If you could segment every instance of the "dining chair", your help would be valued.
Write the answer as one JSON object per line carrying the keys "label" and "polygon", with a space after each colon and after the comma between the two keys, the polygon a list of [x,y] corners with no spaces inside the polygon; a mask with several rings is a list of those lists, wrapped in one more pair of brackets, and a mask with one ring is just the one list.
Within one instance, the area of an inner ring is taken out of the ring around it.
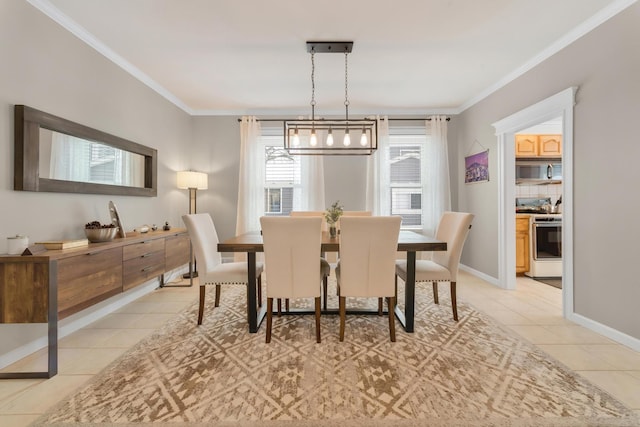
{"label": "dining chair", "polygon": [[[182,215],[182,218],[188,232],[199,268],[200,294],[199,298],[198,325],[202,325],[205,297],[205,285],[215,285],[215,299],[214,308],[219,306],[221,286],[230,284],[248,286],[248,268],[246,262],[237,262],[223,263],[221,255],[217,249],[219,239],[211,216],[207,213]],[[250,286],[257,286],[258,304],[261,307],[262,296],[261,275],[263,271],[263,263],[256,262],[256,271],[257,283]]]}
{"label": "dining chair", "polygon": [[[436,239],[447,243],[447,251],[441,251],[433,252],[430,260],[416,260],[415,269],[415,282],[432,282],[434,301],[438,305],[438,282],[450,282],[451,301],[454,321],[458,321],[456,288],[458,269],[462,250],[471,226],[474,215],[469,213],[457,212],[443,212],[436,231]],[[398,275],[405,282],[407,275],[407,260],[396,260],[396,283]]]}
{"label": "dining chair", "polygon": [[[327,301],[328,279],[330,275],[331,267],[329,262],[325,256],[322,253],[320,258],[321,268],[321,272],[323,279],[323,309],[327,311]],[[328,225],[326,220],[324,216],[324,211],[291,211],[290,214],[291,217],[318,217],[322,218],[322,231],[328,231]],[[286,301],[286,310],[289,309],[288,305],[288,301]],[[280,310],[280,304],[279,307]]]}
{"label": "dining chair", "polygon": [[313,297],[315,302],[316,342],[321,343],[320,326],[320,317],[321,297],[320,284],[322,280],[321,266],[318,260],[320,256],[322,236],[322,219],[318,217],[270,217],[262,216],[260,220],[264,246],[267,301],[267,316],[266,343],[271,342],[273,299],[308,298]]}
{"label": "dining chair", "polygon": [[346,297],[367,297],[388,298],[388,309],[390,340],[395,343],[395,335],[394,312],[396,302],[394,280],[396,254],[401,221],[400,216],[341,217],[342,225],[340,240],[340,258],[336,270],[338,286],[340,321],[340,341],[344,341],[344,336],[346,312]]}

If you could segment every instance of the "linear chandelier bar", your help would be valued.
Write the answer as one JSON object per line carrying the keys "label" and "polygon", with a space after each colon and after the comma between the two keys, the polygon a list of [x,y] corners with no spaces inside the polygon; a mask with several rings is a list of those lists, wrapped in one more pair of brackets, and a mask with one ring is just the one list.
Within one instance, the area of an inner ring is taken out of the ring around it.
{"label": "linear chandelier bar", "polygon": [[314,120],[284,120],[284,146],[288,153],[294,155],[371,155],[377,148],[377,120],[371,119],[333,120],[318,119]]}

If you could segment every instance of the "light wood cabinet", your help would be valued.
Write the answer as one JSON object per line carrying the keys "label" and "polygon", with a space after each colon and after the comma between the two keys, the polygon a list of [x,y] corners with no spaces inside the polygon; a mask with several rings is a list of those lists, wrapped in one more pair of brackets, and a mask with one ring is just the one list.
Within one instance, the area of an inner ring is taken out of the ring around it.
{"label": "light wood cabinet", "polygon": [[529,217],[516,217],[516,273],[519,274],[529,271]]}
{"label": "light wood cabinet", "polygon": [[515,137],[515,153],[516,157],[562,157],[562,136],[554,134],[544,135],[535,135],[517,134]]}
{"label": "light wood cabinet", "polygon": [[560,157],[562,154],[562,145],[561,141],[562,139],[561,135],[539,135],[539,156],[548,157]]}

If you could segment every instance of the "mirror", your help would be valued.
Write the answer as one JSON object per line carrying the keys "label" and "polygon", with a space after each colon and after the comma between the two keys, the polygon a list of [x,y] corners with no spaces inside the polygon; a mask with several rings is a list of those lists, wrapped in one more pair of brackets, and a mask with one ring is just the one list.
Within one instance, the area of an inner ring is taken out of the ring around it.
{"label": "mirror", "polygon": [[37,191],[83,193],[118,195],[157,196],[157,150],[45,113],[23,105],[15,105],[15,144],[14,189],[21,191]]}

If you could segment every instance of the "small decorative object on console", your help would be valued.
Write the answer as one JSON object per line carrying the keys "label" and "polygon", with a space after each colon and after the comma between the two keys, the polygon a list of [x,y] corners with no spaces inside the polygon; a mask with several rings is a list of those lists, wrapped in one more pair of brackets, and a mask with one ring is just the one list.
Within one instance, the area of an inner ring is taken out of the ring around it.
{"label": "small decorative object on console", "polygon": [[151,230],[155,232],[156,230],[157,232],[158,228],[156,224],[152,224],[151,229]]}
{"label": "small decorative object on console", "polygon": [[93,221],[86,224],[85,227],[85,234],[88,240],[93,243],[104,242],[110,241],[114,239],[118,231],[118,227],[113,224],[102,224],[98,221]]}
{"label": "small decorative object on console", "polygon": [[163,230],[167,231],[171,229],[171,227],[168,222],[165,222],[164,227],[163,225]]}

